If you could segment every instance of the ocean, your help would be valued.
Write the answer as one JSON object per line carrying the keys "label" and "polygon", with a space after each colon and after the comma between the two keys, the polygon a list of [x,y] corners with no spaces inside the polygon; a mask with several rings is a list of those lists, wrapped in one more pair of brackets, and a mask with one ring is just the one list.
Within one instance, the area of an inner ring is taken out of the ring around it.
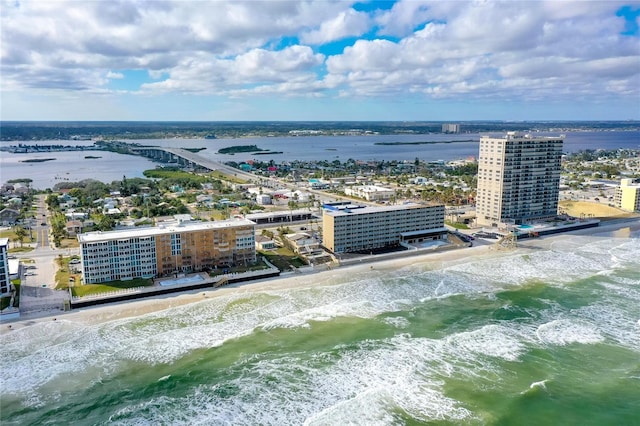
{"label": "ocean", "polygon": [[549,425],[640,425],[640,232],[627,229],[608,234],[558,237],[545,247],[522,248],[494,256],[472,256],[459,260],[416,263],[410,266],[350,273],[346,270],[307,276],[299,287],[249,292],[238,291],[162,311],[90,325],[58,318],[1,334],[2,352],[0,422],[4,425],[347,425]]}
{"label": "ocean", "polygon": [[[447,161],[478,156],[480,134],[468,134],[446,135],[441,134],[413,135],[398,135],[340,136],[273,137],[204,140],[200,139],[152,139],[131,141],[139,144],[166,147],[193,148],[207,148],[197,154],[211,160],[222,162],[232,161],[239,162],[253,159],[267,162],[272,160],[277,164],[294,160],[312,161],[319,160],[334,161],[361,160],[408,161],[412,162],[417,158],[423,161]],[[90,178],[109,183],[115,180],[121,180],[123,175],[128,178],[141,177],[144,170],[155,168],[156,164],[145,158],[99,151],[80,151],[31,154],[12,154],[0,151],[0,183],[13,179],[32,177],[34,187],[40,189],[51,188],[60,181],[77,181]],[[608,131],[604,132],[567,132],[563,150],[568,153],[588,149],[640,149],[640,131]],[[232,155],[218,154],[218,149],[240,145],[251,145],[280,154],[258,155],[251,153],[240,153]],[[44,145],[49,144],[92,145],[92,141],[14,141],[1,143],[5,145]],[[431,141],[436,143],[413,145],[378,145],[377,143],[401,142],[407,143]],[[19,162],[30,158],[56,158],[56,160],[40,163],[25,163]],[[101,159],[84,159],[86,155],[101,156]],[[455,143],[448,143],[453,140],[459,141]]]}

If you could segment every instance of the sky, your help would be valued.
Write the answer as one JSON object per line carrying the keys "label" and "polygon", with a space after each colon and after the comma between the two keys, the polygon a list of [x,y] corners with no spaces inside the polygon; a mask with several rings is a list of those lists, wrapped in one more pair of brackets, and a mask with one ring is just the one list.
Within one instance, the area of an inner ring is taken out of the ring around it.
{"label": "sky", "polygon": [[0,120],[294,121],[361,120],[420,121],[517,120],[640,120],[640,1],[432,1],[410,0],[405,1],[255,0],[251,1],[47,0],[0,0]]}

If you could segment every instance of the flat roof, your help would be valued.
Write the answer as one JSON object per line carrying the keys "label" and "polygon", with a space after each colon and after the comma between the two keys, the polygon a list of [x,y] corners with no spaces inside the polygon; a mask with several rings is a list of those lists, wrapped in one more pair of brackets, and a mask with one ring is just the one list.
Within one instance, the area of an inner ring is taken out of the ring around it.
{"label": "flat roof", "polygon": [[297,209],[290,211],[291,210],[272,211],[259,213],[255,213],[244,215],[248,219],[260,219],[272,217],[280,217],[284,216],[284,217],[292,215],[296,215],[313,214],[313,212],[307,209]]}
{"label": "flat roof", "polygon": [[164,224],[155,227],[109,231],[102,232],[102,231],[91,232],[78,235],[78,239],[80,243],[88,243],[120,239],[126,239],[138,237],[146,237],[167,234],[204,230],[230,228],[244,226],[252,226],[256,223],[246,219],[233,219],[229,220],[208,222],[188,222]]}
{"label": "flat roof", "polygon": [[329,215],[334,216],[340,216],[364,214],[368,214],[380,212],[387,212],[423,208],[429,208],[442,207],[444,210],[444,205],[438,204],[425,204],[409,203],[409,204],[382,206],[366,206],[358,205],[336,206],[331,206],[331,208],[325,208],[324,212]]}

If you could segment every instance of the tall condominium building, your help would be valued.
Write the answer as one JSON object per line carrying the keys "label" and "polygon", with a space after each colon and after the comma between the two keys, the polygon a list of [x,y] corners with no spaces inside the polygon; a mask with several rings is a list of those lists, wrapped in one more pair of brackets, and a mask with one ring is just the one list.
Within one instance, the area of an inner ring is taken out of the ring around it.
{"label": "tall condominium building", "polygon": [[483,226],[499,226],[503,224],[521,224],[527,221],[551,218],[557,215],[563,136],[551,137],[541,137],[513,132],[509,132],[504,137],[481,136],[480,142],[476,208],[477,224]]}
{"label": "tall condominium building", "polygon": [[621,179],[620,185],[616,189],[614,200],[615,205],[621,209],[633,212],[636,211],[640,211],[640,179],[633,179],[628,178],[624,179]]}
{"label": "tall condominium building", "polygon": [[11,284],[10,277],[8,261],[8,245],[9,241],[8,238],[0,238],[0,295],[4,295],[10,292],[10,288]]}
{"label": "tall condominium building", "polygon": [[343,205],[337,206],[325,205],[323,211],[323,246],[336,253],[364,251],[400,245],[405,242],[421,242],[425,240],[445,239],[447,231],[444,227],[444,205],[434,205],[406,204],[380,207],[366,207],[355,205]]}
{"label": "tall condominium building", "polygon": [[225,221],[207,222],[186,222],[133,230],[85,233],[78,236],[80,244],[84,278],[84,283],[89,284],[143,277],[146,278],[168,276],[172,274],[195,272],[226,265],[252,263],[256,261],[255,248],[255,223],[245,219],[234,219]]}
{"label": "tall condominium building", "polygon": [[458,124],[450,124],[444,123],[446,124],[442,124],[442,133],[460,133],[460,125]]}

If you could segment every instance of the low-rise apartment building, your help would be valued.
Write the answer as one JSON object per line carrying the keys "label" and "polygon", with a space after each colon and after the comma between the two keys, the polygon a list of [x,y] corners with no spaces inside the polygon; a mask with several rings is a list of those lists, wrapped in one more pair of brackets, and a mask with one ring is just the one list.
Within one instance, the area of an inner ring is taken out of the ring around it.
{"label": "low-rise apartment building", "polygon": [[395,190],[387,188],[377,186],[373,185],[358,185],[345,188],[345,195],[352,196],[364,199],[368,201],[382,201],[391,199],[395,194]]}
{"label": "low-rise apartment building", "polygon": [[168,276],[173,274],[194,272],[211,269],[221,266],[252,263],[256,261],[255,246],[255,223],[245,219],[233,219],[224,221],[206,222],[182,222],[141,229],[103,232],[92,232],[78,235],[81,251],[81,259],[85,284],[90,284],[137,278],[147,278]]}
{"label": "low-rise apartment building", "polygon": [[640,179],[636,179],[624,178],[626,179],[621,179],[620,184],[616,189],[614,196],[614,202],[617,207],[630,212],[640,211]]}
{"label": "low-rise apartment building", "polygon": [[421,242],[426,240],[445,239],[448,231],[444,227],[444,218],[445,210],[443,205],[426,205],[410,203],[410,204],[375,207],[367,207],[356,205],[325,205],[323,211],[323,245],[334,253],[357,252],[398,246],[405,242]]}

